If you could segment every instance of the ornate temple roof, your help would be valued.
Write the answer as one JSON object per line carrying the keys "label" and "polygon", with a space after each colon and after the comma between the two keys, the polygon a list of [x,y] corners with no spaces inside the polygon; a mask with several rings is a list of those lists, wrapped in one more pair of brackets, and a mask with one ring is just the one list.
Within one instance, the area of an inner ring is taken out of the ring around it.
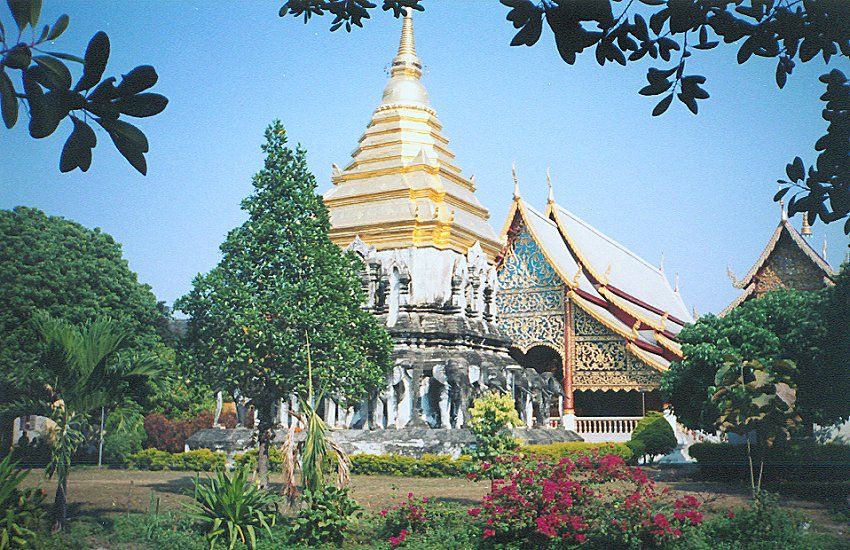
{"label": "ornate temple roof", "polygon": [[647,262],[628,249],[556,203],[551,202],[547,213],[556,223],[569,249],[594,281],[600,285],[600,291],[607,299],[621,308],[630,312],[658,330],[668,330],[667,325],[680,328],[685,323],[694,321],[678,292],[671,287],[662,269]]}
{"label": "ornate temple roof", "polygon": [[755,297],[775,288],[792,288],[800,290],[812,290],[832,284],[835,272],[826,260],[814,250],[804,235],[812,235],[807,219],[803,219],[802,234],[793,226],[786,215],[783,204],[781,219],[762,252],[743,279],[739,280],[735,278],[730,269],[728,273],[735,287],[743,289],[742,293],[719,314],[722,316],[749,299]]}
{"label": "ornate temple roof", "polygon": [[[573,303],[610,330],[624,339],[629,350],[644,363],[657,370],[666,370],[671,360],[682,358],[681,349],[675,339],[675,335],[681,328],[681,324],[670,321],[670,315],[654,306],[637,299],[622,298],[612,291],[611,281],[605,284],[597,280],[583,256],[575,253],[562,227],[557,223],[551,207],[560,208],[551,201],[548,216],[544,215],[521,199],[516,191],[514,201],[503,229],[503,241],[509,246],[510,232],[522,223],[542,251],[546,259],[559,276],[568,289],[567,294]],[[578,238],[590,246],[598,246],[597,239],[604,239],[608,246],[613,246],[618,250],[611,254],[611,268],[606,279],[614,272],[613,264],[627,255],[627,266],[618,265],[618,272],[624,275],[616,280],[635,281],[637,277],[627,271],[635,261],[651,268],[649,273],[643,273],[647,277],[657,277],[660,272],[610,239],[590,228],[596,236],[592,241],[585,233]],[[691,323],[691,318],[678,297],[678,303],[665,297],[680,308],[675,311]],[[646,300],[657,297],[641,295]],[[667,286],[670,294],[679,295]],[[624,292],[618,292],[625,296],[630,296]]]}
{"label": "ornate temple roof", "polygon": [[455,163],[453,154],[421,80],[422,67],[415,48],[412,19],[409,9],[404,18],[400,42],[382,98],[348,165],[343,170],[334,165],[332,177],[333,188],[323,195],[331,217],[331,240],[345,247],[357,236],[379,250],[412,247],[431,247],[464,253],[478,241],[486,255],[492,260],[500,248],[496,234],[488,222],[490,212],[476,199],[474,179],[465,177]]}

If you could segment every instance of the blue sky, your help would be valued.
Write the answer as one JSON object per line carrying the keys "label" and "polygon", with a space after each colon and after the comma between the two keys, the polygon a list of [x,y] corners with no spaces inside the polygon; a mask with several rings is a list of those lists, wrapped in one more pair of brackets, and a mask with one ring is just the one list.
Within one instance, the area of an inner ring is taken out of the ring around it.
{"label": "blue sky", "polygon": [[[757,59],[740,68],[729,50],[694,55],[687,72],[707,75],[711,99],[701,102],[698,117],[676,102],[664,117],[650,117],[655,101],[638,95],[648,64],[599,68],[590,52],[573,67],[562,63],[548,30],[536,47],[508,47],[514,31],[497,1],[428,1],[415,18],[417,49],[426,69],[423,79],[462,169],[476,176],[479,198],[490,210],[493,227],[500,229],[512,197],[511,162],[515,160],[524,198],[542,208],[546,198],[545,169],[550,166],[558,202],[657,266],[663,253],[670,282],[678,271],[684,300],[702,313],[721,310],[736,294],[725,274],[728,265],[741,277],[757,257],[779,220],[778,206],[771,200],[786,163],[799,153],[807,163],[814,161],[813,143],[825,132],[820,103],[822,62],[797,67],[784,91],[775,88],[774,62]],[[328,32],[329,19],[303,20],[277,17],[279,2],[180,1],[45,2],[43,21],[52,21],[63,11],[71,16],[71,26],[54,48],[81,54],[89,38],[100,29],[111,35],[112,54],[106,74],[119,75],[140,64],[154,64],[161,78],[154,90],[169,97],[170,105],[162,115],[138,122],[151,141],[148,177],[139,176],[116,151],[103,132],[89,173],[59,174],[57,160],[70,126],[41,141],[30,140],[22,122],[12,131],[0,131],[0,208],[28,205],[104,230],[121,242],[131,267],[168,304],[188,290],[195,274],[209,270],[219,259],[218,247],[228,230],[245,220],[238,202],[251,191],[251,175],[261,167],[262,131],[273,118],[282,119],[292,141],[304,144],[322,191],[329,187],[331,163],[345,164],[378,103],[398,41],[400,22],[384,11],[352,34]],[[838,266],[848,246],[838,224],[818,225],[812,243],[818,251],[827,236],[830,262]]]}

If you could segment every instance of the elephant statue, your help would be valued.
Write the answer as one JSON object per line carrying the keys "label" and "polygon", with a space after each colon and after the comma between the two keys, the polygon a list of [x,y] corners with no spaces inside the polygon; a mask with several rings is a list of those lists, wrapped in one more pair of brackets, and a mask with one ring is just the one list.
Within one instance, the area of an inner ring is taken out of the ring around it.
{"label": "elephant statue", "polygon": [[548,415],[545,405],[544,386],[545,386],[543,378],[537,370],[533,368],[526,368],[525,372],[531,398],[532,406],[532,412],[534,419],[534,424],[540,426],[546,426]]}
{"label": "elephant statue", "polygon": [[[549,415],[553,405],[560,404],[560,398],[563,398],[565,395],[561,381],[558,380],[552,372],[546,372],[541,374],[544,383],[545,409]],[[558,417],[562,414],[561,410],[558,410]]]}
{"label": "elephant statue", "polygon": [[446,362],[445,371],[448,384],[450,409],[449,416],[451,427],[459,428],[470,423],[471,417],[469,410],[471,403],[473,388],[470,379],[469,365],[466,361],[451,359]]}
{"label": "elephant statue", "polygon": [[481,387],[486,390],[508,393],[508,385],[504,370],[503,369],[495,367],[492,363],[486,362],[481,364]]}

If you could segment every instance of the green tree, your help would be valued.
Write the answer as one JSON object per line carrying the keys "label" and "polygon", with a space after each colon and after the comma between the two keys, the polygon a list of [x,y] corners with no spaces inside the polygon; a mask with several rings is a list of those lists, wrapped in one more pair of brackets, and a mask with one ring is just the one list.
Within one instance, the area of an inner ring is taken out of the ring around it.
{"label": "green tree", "polygon": [[[5,127],[12,129],[18,121],[20,104],[24,105],[29,116],[29,133],[34,139],[44,138],[54,133],[62,121],[67,118],[72,124],[72,130],[63,148],[60,160],[60,172],[68,172],[78,168],[84,172],[89,169],[97,139],[88,121],[94,121],[109,135],[118,150],[136,170],[143,174],[147,171],[144,153],[148,152],[148,141],[143,132],[119,117],[147,117],[157,115],[165,109],[169,100],[160,94],[143,92],[157,83],[158,76],[154,68],[148,65],[137,67],[125,74],[116,87],[116,77],[103,78],[110,53],[110,42],[107,34],[101,31],[92,36],[83,58],[67,53],[45,50],[66,31],[70,21],[68,15],[62,14],[53,25],[45,25],[38,31],[42,0],[6,0],[17,31],[9,24],[8,31],[0,21],[0,110]],[[72,87],[72,75],[65,61],[81,65],[81,76]],[[15,71],[19,71],[16,86]]]}
{"label": "green tree", "polygon": [[[676,98],[694,114],[698,114],[698,101],[709,99],[703,75],[686,73],[693,67],[697,55],[721,46],[737,49],[737,63],[743,64],[757,57],[777,59],[775,82],[782,89],[797,63],[818,62],[819,56],[827,66],[833,58],[841,59],[850,56],[850,2],[830,0],[626,0],[500,0],[508,10],[507,19],[517,31],[510,46],[534,46],[542,36],[545,22],[552,33],[558,52],[566,64],[575,64],[580,54],[593,52],[598,65],[626,64],[650,60],[654,66],[647,70],[647,84],[638,92],[643,96],[662,96],[652,111],[653,116],[664,114]],[[819,77],[827,91],[819,98],[827,104],[822,115],[828,125],[826,134],[817,141],[815,148],[819,153],[816,163],[806,171],[802,159],[797,156],[786,168],[789,180],[778,180],[783,187],[775,197],[776,202],[792,188],[796,193],[788,205],[789,213],[808,212],[810,222],[818,218],[827,223],[847,218],[843,230],[850,235],[850,108],[850,83],[841,71],[835,69]],[[361,27],[377,4],[367,1],[309,0],[287,0],[279,10],[279,16],[303,16],[305,23],[313,16],[332,15],[331,31]],[[399,17],[405,8],[423,11],[423,0],[383,0],[382,9]]]}
{"label": "green tree", "polygon": [[258,470],[262,485],[267,484],[269,446],[276,423],[273,412],[279,399],[292,393],[304,395],[307,383],[305,342],[309,333],[314,378],[321,381],[321,390],[345,400],[359,399],[384,382],[392,341],[373,316],[361,308],[363,297],[357,270],[361,266],[353,254],[344,254],[329,238],[329,213],[317,192],[315,178],[308,170],[304,148],[289,149],[284,128],[276,120],[265,132],[266,142],[262,148],[266,155],[264,168],[253,177],[254,193],[243,201],[242,207],[248,214],[248,220],[230,232],[221,247],[223,259],[212,271],[193,280],[193,290],[174,305],[191,316],[188,335],[200,364],[207,372],[207,380],[227,388],[236,388],[252,401],[259,418],[258,435],[259,445]]}
{"label": "green tree", "polygon": [[31,320],[37,310],[74,324],[80,324],[100,316],[109,317],[130,335],[130,349],[138,351],[154,351],[167,363],[169,353],[159,342],[155,327],[159,316],[156,299],[148,285],[141,284],[122,256],[121,246],[112,237],[98,229],[91,230],[64,218],[47,215],[38,209],[17,207],[13,210],[0,210],[0,335],[0,425],[3,437],[1,452],[6,452],[11,444],[11,422],[13,418],[28,411],[12,410],[7,407],[20,392],[26,390],[38,357],[39,337]]}
{"label": "green tree", "polygon": [[[795,369],[792,362],[783,360],[776,361],[768,368],[758,360],[739,362],[731,358],[717,372],[715,380],[716,389],[711,399],[721,412],[715,426],[724,433],[734,433],[746,438],[752,495],[755,500],[760,496],[765,453],[769,447],[790,439],[792,429],[801,421],[795,409],[797,392],[793,380]],[[759,468],[756,477],[753,462],[752,439],[755,439]]]}
{"label": "green tree", "polygon": [[850,402],[845,398],[850,390],[850,368],[848,356],[835,351],[848,349],[847,310],[840,310],[839,300],[847,300],[848,277],[844,268],[837,286],[814,292],[776,290],[741,305],[722,317],[707,315],[683,329],[679,336],[683,344],[684,360],[672,364],[663,381],[663,388],[680,422],[693,429],[713,430],[720,412],[710,398],[716,390],[715,379],[717,373],[730,358],[737,362],[758,361],[770,368],[778,360],[791,360],[796,366],[791,378],[798,392],[796,407],[807,428],[813,423],[829,425],[850,417]]}
{"label": "green tree", "polygon": [[131,343],[130,334],[119,324],[107,319],[100,319],[79,325],[72,324],[43,315],[37,315],[33,322],[44,343],[39,363],[41,367],[38,378],[29,382],[42,388],[40,402],[33,404],[36,411],[50,417],[55,424],[51,439],[51,459],[46,469],[47,476],[57,475],[57,488],[55,497],[53,525],[56,531],[65,527],[67,512],[67,489],[72,457],[84,438],[83,429],[89,415],[104,408],[128,406],[129,388],[143,386],[146,380],[159,374],[152,357],[129,354],[123,356],[117,355]]}
{"label": "green tree", "polygon": [[667,454],[676,449],[677,443],[675,434],[670,424],[664,417],[662,413],[655,411],[651,411],[638,422],[632,434],[629,444],[630,448],[639,449],[641,454],[652,460],[655,456]]}

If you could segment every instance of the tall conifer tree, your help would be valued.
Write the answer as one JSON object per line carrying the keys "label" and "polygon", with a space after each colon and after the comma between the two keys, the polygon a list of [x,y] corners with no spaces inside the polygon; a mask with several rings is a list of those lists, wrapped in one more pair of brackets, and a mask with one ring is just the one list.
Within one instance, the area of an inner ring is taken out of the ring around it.
{"label": "tall conifer tree", "polygon": [[358,274],[359,260],[352,254],[345,254],[327,237],[330,227],[329,214],[316,189],[316,181],[307,166],[305,149],[288,147],[284,128],[277,120],[265,130],[265,166],[253,179],[254,193],[241,203],[250,219],[230,232],[221,247],[223,259],[210,273],[196,277],[193,290],[177,302],[176,307],[192,316],[189,336],[209,379],[238,390],[251,401],[258,413],[259,469],[261,485],[267,484],[268,449],[276,423],[273,410],[279,398],[304,391],[307,379],[305,340],[309,334],[313,368],[313,383],[326,392],[349,402],[363,398],[367,392],[383,384],[392,346],[389,336],[372,315],[360,307],[364,299]]}

